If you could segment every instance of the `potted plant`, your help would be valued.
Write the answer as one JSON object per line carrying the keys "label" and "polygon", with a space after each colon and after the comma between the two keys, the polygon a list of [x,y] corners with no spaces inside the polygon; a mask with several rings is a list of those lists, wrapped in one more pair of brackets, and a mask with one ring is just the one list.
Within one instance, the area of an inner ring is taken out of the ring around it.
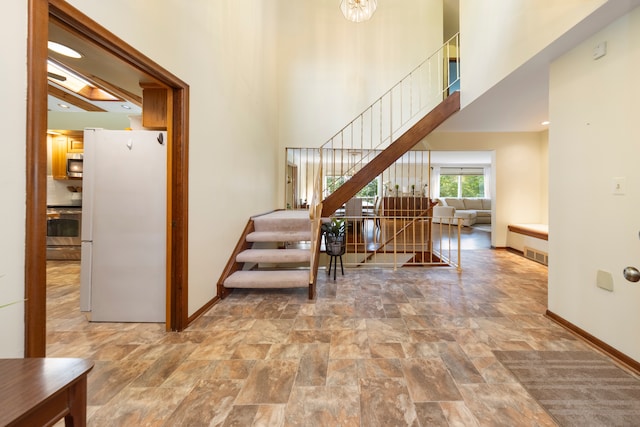
{"label": "potted plant", "polygon": [[345,219],[332,218],[330,222],[323,223],[321,229],[325,237],[325,242],[326,254],[336,256],[344,254],[345,232]]}

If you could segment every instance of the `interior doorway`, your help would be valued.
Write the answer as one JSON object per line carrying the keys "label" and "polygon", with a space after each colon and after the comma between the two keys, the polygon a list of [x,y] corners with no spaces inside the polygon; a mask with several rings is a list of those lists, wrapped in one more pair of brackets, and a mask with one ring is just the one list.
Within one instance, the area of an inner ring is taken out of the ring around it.
{"label": "interior doorway", "polygon": [[44,357],[46,352],[46,199],[47,151],[46,142],[47,120],[47,58],[48,24],[51,19],[102,49],[104,53],[127,63],[157,80],[167,89],[167,138],[168,142],[167,199],[167,274],[166,299],[167,303],[166,330],[183,330],[187,324],[187,275],[188,161],[188,104],[189,88],[187,84],[62,0],[29,0],[28,59],[27,130],[27,187],[25,247],[25,357]]}
{"label": "interior doorway", "polygon": [[298,193],[297,184],[297,180],[298,170],[297,165],[287,164],[286,179],[285,201],[285,205],[287,209],[297,209],[301,207],[302,202],[297,200],[296,196]]}

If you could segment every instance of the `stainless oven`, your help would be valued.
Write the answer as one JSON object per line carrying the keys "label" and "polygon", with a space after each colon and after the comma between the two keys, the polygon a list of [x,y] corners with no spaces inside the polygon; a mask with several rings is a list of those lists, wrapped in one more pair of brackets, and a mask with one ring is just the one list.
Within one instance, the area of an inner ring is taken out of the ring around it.
{"label": "stainless oven", "polygon": [[47,207],[47,259],[61,259],[80,260],[82,211],[80,207]]}

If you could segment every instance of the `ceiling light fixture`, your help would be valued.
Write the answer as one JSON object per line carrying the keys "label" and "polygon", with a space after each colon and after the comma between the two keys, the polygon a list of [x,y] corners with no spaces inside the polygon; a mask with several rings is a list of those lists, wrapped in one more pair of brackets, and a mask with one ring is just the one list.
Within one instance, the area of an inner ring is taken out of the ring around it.
{"label": "ceiling light fixture", "polygon": [[544,121],[540,123],[542,124],[540,125],[546,126],[550,124],[550,122],[548,121]]}
{"label": "ceiling light fixture", "polygon": [[341,0],[340,7],[343,14],[347,20],[358,23],[368,20],[372,17],[377,7],[377,0]]}
{"label": "ceiling light fixture", "polygon": [[131,108],[129,105],[123,104],[120,106],[125,109],[130,110]]}
{"label": "ceiling light fixture", "polygon": [[69,106],[65,104],[59,103],[58,106],[65,109],[69,109],[70,108]]}
{"label": "ceiling light fixture", "polygon": [[80,53],[69,47],[52,41],[48,41],[48,49],[65,56],[78,59],[83,57]]}

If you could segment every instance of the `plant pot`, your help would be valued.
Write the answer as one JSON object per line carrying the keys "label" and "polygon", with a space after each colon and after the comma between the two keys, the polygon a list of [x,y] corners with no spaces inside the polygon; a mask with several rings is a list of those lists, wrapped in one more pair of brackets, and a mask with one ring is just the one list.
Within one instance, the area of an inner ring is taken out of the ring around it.
{"label": "plant pot", "polygon": [[339,256],[345,254],[345,236],[343,235],[336,236],[330,235],[325,235],[325,246],[327,255],[334,256]]}

